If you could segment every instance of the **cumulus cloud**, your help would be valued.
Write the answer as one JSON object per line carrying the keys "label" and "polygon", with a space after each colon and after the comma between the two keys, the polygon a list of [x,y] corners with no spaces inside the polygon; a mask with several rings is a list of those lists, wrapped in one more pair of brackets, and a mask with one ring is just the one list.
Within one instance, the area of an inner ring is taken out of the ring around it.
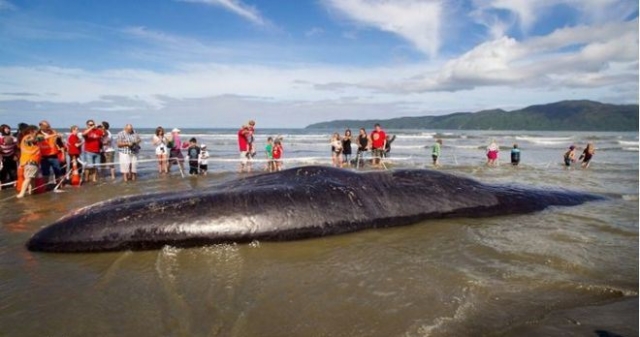
{"label": "cumulus cloud", "polygon": [[178,0],[182,2],[199,3],[208,5],[221,7],[234,13],[250,21],[255,24],[263,26],[268,24],[268,22],[255,7],[246,4],[239,0]]}
{"label": "cumulus cloud", "polygon": [[[600,26],[586,26],[570,27],[559,29],[548,35],[521,41],[505,36],[482,43],[461,55],[430,67],[413,67],[414,74],[401,78],[407,73],[397,72],[395,77],[370,78],[359,82],[329,82],[316,85],[318,89],[342,92],[350,86],[379,93],[415,93],[470,90],[482,87],[510,86],[519,87],[593,87],[610,85],[614,79],[621,81],[627,85],[637,88],[638,69],[630,66],[638,63],[638,19],[632,21],[612,23]],[[380,74],[379,68],[376,76]]]}
{"label": "cumulus cloud", "polygon": [[404,0],[400,1],[364,0],[324,0],[325,4],[343,15],[356,24],[377,29],[395,34],[410,42],[419,50],[431,57],[436,57],[441,44],[440,35],[442,8],[442,2],[438,0]]}

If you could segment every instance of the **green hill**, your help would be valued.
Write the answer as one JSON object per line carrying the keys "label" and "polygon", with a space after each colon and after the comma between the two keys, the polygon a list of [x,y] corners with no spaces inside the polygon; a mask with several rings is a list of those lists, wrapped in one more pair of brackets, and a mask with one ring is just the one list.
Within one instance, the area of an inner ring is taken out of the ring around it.
{"label": "green hill", "polygon": [[505,111],[500,109],[479,111],[474,113],[462,112],[439,116],[404,117],[381,120],[338,120],[312,124],[305,128],[310,129],[338,129],[347,128],[356,129],[363,126],[370,128],[374,123],[379,123],[386,129],[452,129],[475,130],[564,130],[587,131],[639,131],[639,105],[621,105],[607,104],[586,100],[564,101],[541,105],[534,105],[519,110]]}

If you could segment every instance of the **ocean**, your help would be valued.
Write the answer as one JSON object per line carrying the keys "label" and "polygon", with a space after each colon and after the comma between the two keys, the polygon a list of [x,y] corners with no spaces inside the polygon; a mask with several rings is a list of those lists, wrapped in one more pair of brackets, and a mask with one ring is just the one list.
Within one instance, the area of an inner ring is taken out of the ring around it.
{"label": "ocean", "polygon": [[[117,196],[196,189],[215,189],[217,184],[239,178],[236,129],[182,129],[182,141],[194,137],[209,148],[209,175],[184,178],[175,167],[169,176],[158,176],[151,141],[152,129],[140,129],[143,141],[138,181],[133,183],[105,179],[78,187],[66,187],[64,193],[44,193],[17,200],[14,190],[0,190],[0,336],[531,336],[638,335],[639,179],[639,133],[587,132],[386,130],[397,136],[385,165],[388,170],[400,168],[431,169],[431,146],[437,138],[443,141],[440,171],[495,184],[513,184],[544,188],[562,188],[605,195],[608,199],[572,207],[553,207],[538,213],[494,217],[429,220],[409,226],[372,230],[302,241],[217,245],[186,249],[168,247],[155,251],[84,254],[52,254],[28,252],[23,245],[33,233],[72,210]],[[256,129],[257,155],[253,174],[263,174],[265,137],[283,136],[285,168],[307,165],[331,165],[329,138],[334,131],[343,134],[344,130]],[[597,151],[588,170],[577,165],[567,170],[562,163],[562,155],[572,143],[583,149],[589,141],[594,143]],[[485,167],[485,148],[494,139],[500,146],[499,167]],[[508,153],[515,142],[521,150],[521,166],[511,167]]]}

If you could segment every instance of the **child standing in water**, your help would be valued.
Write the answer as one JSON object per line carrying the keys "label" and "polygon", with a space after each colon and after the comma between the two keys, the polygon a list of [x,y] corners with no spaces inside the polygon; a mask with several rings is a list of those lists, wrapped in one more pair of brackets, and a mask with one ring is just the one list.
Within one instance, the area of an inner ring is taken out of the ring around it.
{"label": "child standing in water", "polygon": [[518,166],[518,165],[520,161],[520,149],[519,149],[517,144],[513,144],[513,147],[511,151],[511,164],[514,166]]}
{"label": "child standing in water", "polygon": [[283,147],[279,138],[274,143],[272,151],[272,154],[274,162],[274,170],[277,171],[281,171],[282,169],[282,161],[281,161],[283,153]]}
{"label": "child standing in water", "polygon": [[202,175],[207,175],[208,167],[208,161],[209,155],[207,150],[207,146],[204,144],[201,145],[200,153],[198,158],[199,172]]}
{"label": "child standing in water", "polygon": [[267,140],[267,144],[265,147],[266,156],[267,162],[265,169],[266,171],[270,172],[274,172],[275,170],[275,164],[273,160],[273,145],[274,147],[273,141],[273,137],[268,137]]}
{"label": "child standing in water", "polygon": [[192,175],[198,175],[199,171],[199,163],[200,147],[198,146],[196,138],[191,138],[189,141],[189,146],[187,150],[189,161],[189,169],[190,167],[189,174]]}
{"label": "child standing in water", "polygon": [[332,159],[332,163],[334,167],[342,167],[342,162],[341,157],[343,148],[342,147],[342,143],[340,139],[340,135],[337,132],[332,135],[331,142],[330,141],[331,147]]}

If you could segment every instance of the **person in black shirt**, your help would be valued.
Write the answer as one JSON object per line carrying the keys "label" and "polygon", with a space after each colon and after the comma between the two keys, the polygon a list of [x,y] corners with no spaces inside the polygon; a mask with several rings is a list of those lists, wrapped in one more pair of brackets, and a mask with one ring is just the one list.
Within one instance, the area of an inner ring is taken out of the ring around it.
{"label": "person in black shirt", "polygon": [[189,146],[187,150],[189,161],[189,168],[190,166],[189,175],[199,175],[199,156],[201,150],[197,143],[196,137],[189,140]]}
{"label": "person in black shirt", "polygon": [[363,159],[364,152],[365,154],[368,150],[369,146],[369,137],[365,129],[364,128],[360,128],[359,134],[357,138],[358,152],[357,150],[356,161],[356,166],[359,167],[363,166],[364,162]]}
{"label": "person in black shirt", "polygon": [[343,160],[343,164],[347,166],[350,166],[351,162],[351,153],[352,155],[351,146],[351,139],[352,135],[350,129],[346,129],[345,132],[344,136],[342,139],[342,144],[343,152],[342,150]]}

